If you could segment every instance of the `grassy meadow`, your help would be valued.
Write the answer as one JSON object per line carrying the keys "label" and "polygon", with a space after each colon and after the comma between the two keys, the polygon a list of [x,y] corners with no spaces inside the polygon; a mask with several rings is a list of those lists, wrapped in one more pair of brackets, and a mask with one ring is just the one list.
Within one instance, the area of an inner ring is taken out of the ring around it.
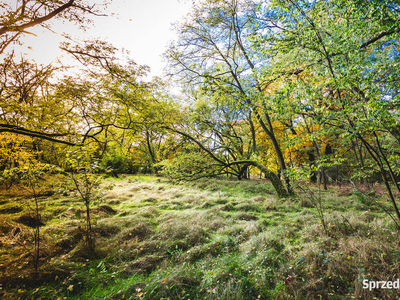
{"label": "grassy meadow", "polygon": [[14,299],[234,299],[395,299],[400,296],[398,290],[366,290],[362,288],[362,280],[396,280],[400,275],[400,251],[398,233],[386,210],[390,211],[390,205],[386,198],[375,193],[364,193],[349,186],[331,186],[327,191],[319,190],[317,186],[302,185],[297,189],[298,197],[294,199],[277,199],[269,182],[262,180],[244,180],[212,179],[175,184],[163,178],[148,176],[123,176],[105,179],[101,185],[102,197],[93,202],[91,211],[96,239],[96,256],[88,255],[83,246],[83,205],[75,191],[58,175],[48,178],[40,193],[39,202],[42,216],[39,273],[34,272],[31,255],[32,250],[33,228],[36,220],[32,216],[32,199],[29,192],[17,186],[2,191],[0,199],[0,298]]}

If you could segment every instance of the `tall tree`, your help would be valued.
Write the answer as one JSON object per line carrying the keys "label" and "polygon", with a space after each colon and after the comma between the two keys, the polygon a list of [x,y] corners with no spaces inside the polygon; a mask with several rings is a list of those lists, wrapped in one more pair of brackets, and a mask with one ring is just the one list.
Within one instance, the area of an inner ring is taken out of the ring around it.
{"label": "tall tree", "polygon": [[[224,0],[218,1],[204,0],[194,5],[192,13],[185,22],[177,26],[179,37],[178,41],[172,45],[166,55],[174,74],[180,77],[182,83],[200,86],[214,92],[224,93],[233,99],[254,115],[256,120],[268,137],[272,145],[279,164],[279,170],[277,174],[263,166],[263,173],[267,169],[266,175],[274,181],[278,192],[280,196],[287,196],[293,194],[286,172],[287,166],[283,156],[281,146],[276,138],[268,104],[264,92],[264,84],[260,76],[260,72],[265,66],[267,59],[260,56],[260,52],[254,51],[251,45],[251,38],[257,28],[252,25],[254,2],[241,0]],[[281,175],[284,181],[277,180]],[[238,161],[234,164],[248,163]]]}
{"label": "tall tree", "polygon": [[[395,169],[399,144],[398,133],[399,124],[398,109],[399,86],[397,81],[399,60],[399,34],[398,1],[369,1],[365,3],[358,1],[312,1],[274,1],[274,13],[282,29],[275,32],[273,38],[267,39],[260,34],[257,42],[261,52],[277,53],[271,61],[271,70],[266,76],[273,78],[285,74],[292,77],[291,84],[285,86],[286,92],[296,95],[300,114],[312,119],[313,123],[321,126],[321,130],[335,130],[337,135],[349,144],[354,140],[358,140],[365,148],[369,156],[374,162],[386,186],[398,220],[400,220],[400,213],[392,189],[400,190],[396,176],[399,169]],[[303,79],[295,82],[294,76],[303,74]],[[263,15],[271,15],[271,11],[264,11]]]}
{"label": "tall tree", "polygon": [[105,5],[96,5],[84,0],[71,0],[67,1],[49,0],[45,1],[33,0],[19,0],[17,1],[3,1],[0,5],[2,12],[0,18],[0,54],[4,54],[4,60],[1,66],[1,73],[0,104],[2,111],[0,123],[0,132],[8,132],[48,140],[59,143],[72,145],[76,142],[73,137],[65,138],[71,135],[72,128],[62,127],[58,122],[71,114],[71,106],[66,103],[60,104],[61,100],[53,95],[55,84],[55,72],[61,70],[51,65],[45,66],[39,66],[24,57],[16,57],[12,44],[23,44],[22,35],[30,34],[29,29],[38,26],[50,29],[50,19],[58,18],[72,22],[81,27],[86,27],[91,21],[88,15],[101,15]]}

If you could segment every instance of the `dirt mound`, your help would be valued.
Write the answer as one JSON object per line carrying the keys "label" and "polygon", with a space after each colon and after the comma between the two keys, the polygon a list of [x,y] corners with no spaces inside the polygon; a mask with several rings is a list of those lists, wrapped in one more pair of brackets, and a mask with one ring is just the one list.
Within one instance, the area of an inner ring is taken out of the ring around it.
{"label": "dirt mound", "polygon": [[154,233],[154,231],[144,224],[138,224],[138,225],[123,232],[121,238],[123,240],[133,239],[137,239],[138,241],[142,241],[146,238]]}
{"label": "dirt mound", "polygon": [[117,211],[110,206],[108,205],[101,205],[99,208],[99,210],[108,214],[113,214],[113,215],[117,213]]}
{"label": "dirt mound", "polygon": [[84,232],[82,228],[73,228],[66,233],[64,238],[60,240],[56,243],[56,246],[61,248],[65,250],[72,250],[80,241],[83,237]]}
{"label": "dirt mound", "polygon": [[13,214],[21,212],[23,210],[22,207],[16,206],[11,206],[13,207],[9,207],[1,209],[0,210],[0,214]]}
{"label": "dirt mound", "polygon": [[44,226],[45,224],[39,219],[29,214],[24,214],[20,216],[15,220],[15,221],[22,224],[32,228],[34,228],[38,226]]}

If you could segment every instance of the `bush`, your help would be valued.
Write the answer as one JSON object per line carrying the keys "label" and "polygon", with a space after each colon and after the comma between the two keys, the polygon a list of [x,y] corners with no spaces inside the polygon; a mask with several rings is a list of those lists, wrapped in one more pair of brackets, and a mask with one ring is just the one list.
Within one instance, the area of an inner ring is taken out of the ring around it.
{"label": "bush", "polygon": [[126,173],[133,174],[138,173],[139,169],[139,167],[134,165],[134,163],[132,159],[126,156],[113,152],[108,152],[104,157],[103,155],[102,163],[103,167],[111,169],[114,174],[121,174]]}

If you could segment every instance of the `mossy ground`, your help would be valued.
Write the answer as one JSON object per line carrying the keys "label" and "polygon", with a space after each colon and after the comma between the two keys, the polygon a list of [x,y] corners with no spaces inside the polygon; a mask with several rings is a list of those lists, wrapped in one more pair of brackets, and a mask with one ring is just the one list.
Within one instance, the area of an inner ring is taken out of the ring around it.
{"label": "mossy ground", "polygon": [[239,181],[224,179],[203,180],[190,183],[173,184],[164,179],[150,176],[122,176],[118,179],[109,178],[102,183],[103,199],[92,205],[92,216],[96,238],[96,257],[88,256],[83,247],[83,220],[76,219],[84,209],[75,192],[65,184],[59,185],[64,179],[56,176],[47,180],[39,198],[42,213],[41,266],[38,274],[34,273],[31,256],[33,232],[30,221],[30,193],[17,186],[1,193],[0,201],[0,296],[12,299],[257,299],[394,299],[399,296],[398,290],[362,290],[362,279],[381,280],[394,280],[400,277],[400,251],[398,234],[390,218],[383,208],[390,211],[390,206],[386,199],[378,195],[367,195],[349,188],[331,187],[320,194],[316,186],[311,187],[317,197],[321,197],[327,229],[323,229],[317,212],[315,200],[304,194],[295,199],[277,199],[270,184],[263,180]]}

